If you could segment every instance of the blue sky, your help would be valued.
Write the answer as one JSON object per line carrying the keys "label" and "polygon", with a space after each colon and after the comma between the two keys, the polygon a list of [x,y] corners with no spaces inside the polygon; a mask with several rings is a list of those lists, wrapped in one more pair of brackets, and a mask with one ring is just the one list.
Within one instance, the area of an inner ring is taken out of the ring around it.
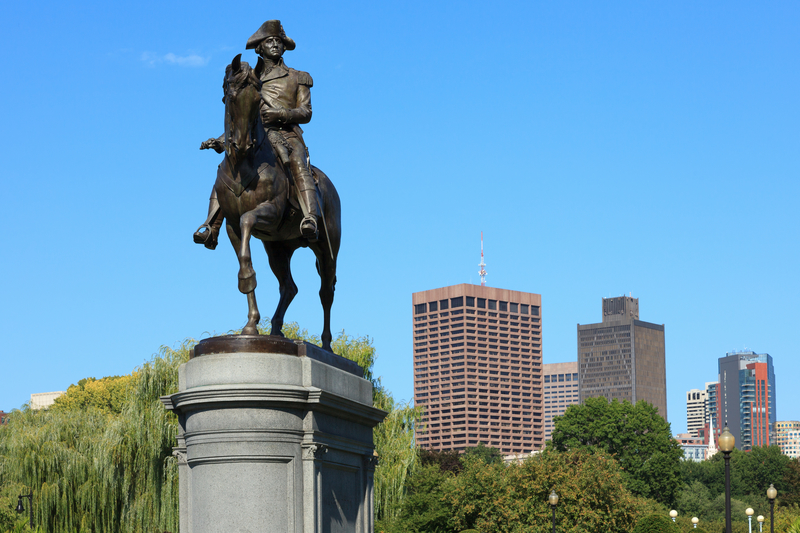
{"label": "blue sky", "polygon": [[[398,399],[412,399],[411,292],[466,282],[478,283],[479,233],[484,231],[488,285],[542,294],[544,362],[562,362],[576,359],[576,324],[600,321],[601,298],[631,293],[640,299],[641,319],[666,325],[668,413],[674,432],[686,430],[684,391],[716,379],[718,356],[745,347],[775,357],[778,419],[800,419],[798,328],[800,321],[798,269],[800,142],[800,4],[784,0],[767,4],[672,2],[262,2],[31,2],[5,4],[0,41],[0,100],[4,129],[2,187],[5,209],[0,276],[2,280],[0,409],[18,408],[35,392],[63,390],[83,377],[127,374],[163,346],[243,326],[247,301],[236,289],[236,258],[225,236],[214,253],[192,243],[191,233],[203,221],[219,155],[197,149],[201,141],[222,132],[221,80],[224,68],[237,53],[254,63],[255,53],[243,50],[246,40],[266,19],[279,18],[298,47],[285,55],[287,65],[312,73],[314,117],[305,130],[313,162],[331,177],[342,196],[344,233],[333,314],[333,329],[372,337],[380,355],[375,371]],[[317,333],[322,329],[317,279],[310,251],[296,253],[293,268],[300,291],[286,317]],[[277,286],[263,254],[254,253],[262,315],[269,316],[277,302]]]}

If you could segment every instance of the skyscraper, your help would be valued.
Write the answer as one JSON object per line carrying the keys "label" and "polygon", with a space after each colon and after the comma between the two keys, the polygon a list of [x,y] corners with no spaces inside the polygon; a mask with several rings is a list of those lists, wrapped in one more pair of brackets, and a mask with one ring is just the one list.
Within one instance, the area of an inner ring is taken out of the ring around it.
{"label": "skyscraper", "polygon": [[795,459],[800,458],[800,421],[776,421],[776,444],[780,447],[783,454]]}
{"label": "skyscraper", "polygon": [[569,405],[579,404],[579,390],[577,362],[543,364],[543,384],[545,440],[549,440],[554,427],[553,417],[563,415]]}
{"label": "skyscraper", "polygon": [[719,390],[720,402],[718,415],[720,428],[727,424],[734,437],[736,447],[742,450],[749,450],[754,446],[767,446],[775,442],[776,401],[775,392],[775,378],[772,357],[768,354],[757,354],[751,350],[730,352],[718,360],[719,376]]}
{"label": "skyscraper", "polygon": [[706,425],[706,390],[693,389],[687,392],[687,427],[688,433],[694,437],[699,437],[698,432]]}
{"label": "skyscraper", "polygon": [[412,298],[414,345],[414,402],[425,407],[424,428],[418,432],[417,441],[421,447],[437,450],[452,449],[462,451],[479,443],[497,448],[504,454],[531,452],[543,446],[542,399],[541,295],[468,284],[461,284],[415,293]]}
{"label": "skyscraper", "polygon": [[602,323],[577,325],[580,398],[581,404],[587,397],[604,397],[608,399],[629,400],[632,404],[643,399],[655,406],[662,417],[667,418],[664,326],[639,320],[639,298],[619,297],[602,300]]}

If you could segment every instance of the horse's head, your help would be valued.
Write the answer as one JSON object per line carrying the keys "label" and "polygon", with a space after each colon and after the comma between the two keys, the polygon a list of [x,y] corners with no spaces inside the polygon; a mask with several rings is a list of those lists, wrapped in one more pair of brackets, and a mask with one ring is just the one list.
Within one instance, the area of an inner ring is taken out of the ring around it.
{"label": "horse's head", "polygon": [[232,159],[234,164],[244,158],[254,146],[258,133],[255,128],[260,125],[259,114],[261,98],[260,93],[261,86],[260,75],[265,66],[260,57],[254,71],[247,62],[242,62],[240,53],[227,68],[223,85],[225,109],[225,150],[228,157]]}

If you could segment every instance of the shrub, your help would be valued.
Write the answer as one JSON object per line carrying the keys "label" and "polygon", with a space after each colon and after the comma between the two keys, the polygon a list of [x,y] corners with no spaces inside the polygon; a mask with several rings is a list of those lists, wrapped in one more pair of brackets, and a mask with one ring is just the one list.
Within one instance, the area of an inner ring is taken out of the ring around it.
{"label": "shrub", "polygon": [[679,529],[671,519],[665,516],[656,514],[650,514],[639,520],[633,530],[633,533],[679,533]]}

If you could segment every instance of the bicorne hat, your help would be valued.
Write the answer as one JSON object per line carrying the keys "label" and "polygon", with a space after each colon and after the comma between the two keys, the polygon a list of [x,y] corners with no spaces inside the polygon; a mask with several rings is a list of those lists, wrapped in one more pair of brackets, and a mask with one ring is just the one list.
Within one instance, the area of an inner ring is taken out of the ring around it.
{"label": "bicorne hat", "polygon": [[269,37],[279,37],[283,42],[286,50],[294,50],[296,46],[295,42],[291,39],[287,37],[279,20],[268,20],[249,38],[246,45],[246,49],[254,49],[264,40]]}

